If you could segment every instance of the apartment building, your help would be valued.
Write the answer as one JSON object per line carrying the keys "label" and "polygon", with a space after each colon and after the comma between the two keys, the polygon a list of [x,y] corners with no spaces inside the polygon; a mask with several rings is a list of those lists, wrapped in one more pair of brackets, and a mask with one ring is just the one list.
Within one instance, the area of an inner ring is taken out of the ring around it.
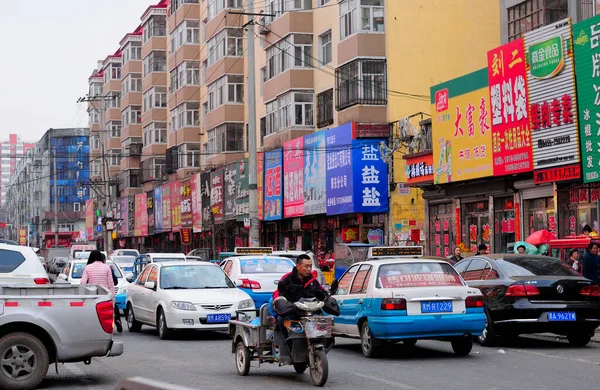
{"label": "apartment building", "polygon": [[0,207],[4,206],[6,199],[6,193],[11,174],[13,174],[20,159],[25,155],[27,151],[33,148],[34,144],[30,142],[24,142],[15,134],[9,134],[8,139],[0,142],[0,170],[1,174],[0,187]]}

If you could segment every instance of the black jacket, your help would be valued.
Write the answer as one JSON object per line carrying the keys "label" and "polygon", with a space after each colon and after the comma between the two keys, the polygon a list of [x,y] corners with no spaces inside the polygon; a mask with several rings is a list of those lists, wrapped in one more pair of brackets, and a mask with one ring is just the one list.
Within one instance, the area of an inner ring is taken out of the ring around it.
{"label": "black jacket", "polygon": [[316,298],[321,301],[323,301],[327,298],[328,294],[318,281],[316,272],[313,272],[309,278],[302,281],[295,267],[291,272],[283,276],[278,283],[278,289],[274,292],[273,298],[284,297],[291,303],[297,302],[302,298]]}
{"label": "black jacket", "polygon": [[582,275],[586,278],[590,279],[596,283],[600,284],[600,255],[592,255],[589,251],[584,256],[582,264],[583,266]]}

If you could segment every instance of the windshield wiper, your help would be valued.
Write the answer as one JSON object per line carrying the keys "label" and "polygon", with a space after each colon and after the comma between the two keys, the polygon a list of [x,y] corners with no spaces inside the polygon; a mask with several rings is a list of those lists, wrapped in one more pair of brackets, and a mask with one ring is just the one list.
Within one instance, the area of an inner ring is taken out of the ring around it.
{"label": "windshield wiper", "polygon": [[178,286],[174,286],[170,287],[167,287],[163,288],[164,290],[171,289],[188,289],[188,287]]}
{"label": "windshield wiper", "polygon": [[204,286],[206,287],[202,287],[202,289],[217,289],[228,288],[225,286]]}

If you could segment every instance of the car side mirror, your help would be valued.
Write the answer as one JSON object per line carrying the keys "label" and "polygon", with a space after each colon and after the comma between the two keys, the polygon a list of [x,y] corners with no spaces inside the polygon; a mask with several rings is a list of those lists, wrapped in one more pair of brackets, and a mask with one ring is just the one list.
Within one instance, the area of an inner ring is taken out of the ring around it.
{"label": "car side mirror", "polygon": [[339,281],[336,279],[334,279],[331,284],[330,291],[331,294],[335,294],[337,291],[339,285]]}
{"label": "car side mirror", "polygon": [[62,280],[67,280],[67,278],[66,274],[60,274],[59,273],[58,278]]}
{"label": "car side mirror", "polygon": [[156,283],[151,281],[149,281],[145,283],[145,287],[148,289],[155,290],[156,286]]}
{"label": "car side mirror", "polygon": [[134,279],[134,277],[133,273],[128,273],[126,276],[126,280],[130,283],[132,283]]}
{"label": "car side mirror", "polygon": [[241,280],[237,280],[233,283],[235,283],[236,287],[240,287],[244,284],[243,283]]}

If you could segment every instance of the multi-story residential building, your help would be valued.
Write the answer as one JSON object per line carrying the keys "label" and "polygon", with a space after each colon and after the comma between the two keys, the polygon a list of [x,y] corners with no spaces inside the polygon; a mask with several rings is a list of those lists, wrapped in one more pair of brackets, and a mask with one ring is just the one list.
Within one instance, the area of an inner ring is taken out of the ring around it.
{"label": "multi-story residential building", "polygon": [[0,170],[1,174],[0,187],[0,208],[4,205],[6,200],[5,197],[10,177],[15,170],[18,162],[26,153],[29,149],[33,148],[34,144],[29,142],[24,142],[20,140],[16,134],[9,134],[8,140],[0,142]]}

